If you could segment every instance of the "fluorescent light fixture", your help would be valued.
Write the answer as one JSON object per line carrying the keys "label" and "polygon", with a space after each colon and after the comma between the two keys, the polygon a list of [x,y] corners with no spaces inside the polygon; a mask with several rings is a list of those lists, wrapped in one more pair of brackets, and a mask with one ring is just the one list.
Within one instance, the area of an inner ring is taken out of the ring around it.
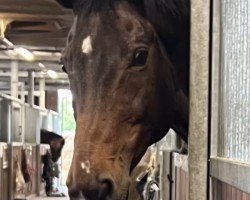
{"label": "fluorescent light fixture", "polygon": [[21,56],[26,60],[29,61],[33,61],[34,59],[34,55],[28,50],[24,48],[20,47],[19,48],[15,48],[14,51]]}
{"label": "fluorescent light fixture", "polygon": [[45,68],[44,64],[40,62],[39,64],[38,62],[38,66],[41,68]]}
{"label": "fluorescent light fixture", "polygon": [[58,77],[58,73],[53,70],[48,70],[47,73],[48,74],[50,78],[55,79],[59,78]]}
{"label": "fluorescent light fixture", "polygon": [[15,46],[13,44],[13,43],[6,38],[3,38],[2,41],[7,45],[11,47]]}

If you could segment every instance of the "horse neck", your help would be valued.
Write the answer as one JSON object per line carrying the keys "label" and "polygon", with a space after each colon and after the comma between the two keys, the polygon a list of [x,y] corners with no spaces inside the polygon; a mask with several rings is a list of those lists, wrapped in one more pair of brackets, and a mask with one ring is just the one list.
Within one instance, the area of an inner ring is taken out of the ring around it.
{"label": "horse neck", "polygon": [[175,117],[174,122],[171,128],[187,143],[188,141],[188,125],[189,105],[188,98],[184,91],[181,89],[179,89],[176,93],[176,98],[175,96],[176,104],[176,113]]}

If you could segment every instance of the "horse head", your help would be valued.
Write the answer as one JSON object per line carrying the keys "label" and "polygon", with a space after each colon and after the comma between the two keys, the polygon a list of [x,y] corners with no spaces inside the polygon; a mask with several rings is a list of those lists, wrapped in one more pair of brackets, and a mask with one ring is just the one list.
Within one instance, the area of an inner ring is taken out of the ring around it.
{"label": "horse head", "polygon": [[131,172],[138,163],[149,146],[162,138],[175,123],[177,118],[181,92],[176,77],[175,69],[154,27],[138,9],[136,4],[123,0],[111,0],[107,1],[91,0],[79,1],[75,0],[72,6],[69,0],[65,2],[67,7],[74,7],[74,22],[68,37],[67,45],[63,53],[62,60],[70,81],[70,85],[73,96],[73,104],[76,122],[76,133],[73,158],[67,184],[69,188],[70,197],[79,200],[81,196],[89,200],[107,199],[116,200],[126,199]]}

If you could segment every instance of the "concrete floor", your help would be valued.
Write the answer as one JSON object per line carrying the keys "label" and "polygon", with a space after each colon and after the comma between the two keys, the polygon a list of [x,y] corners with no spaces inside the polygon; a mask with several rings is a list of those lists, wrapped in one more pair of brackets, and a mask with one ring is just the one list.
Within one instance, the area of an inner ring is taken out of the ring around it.
{"label": "concrete floor", "polygon": [[69,200],[69,198],[67,197],[50,197],[45,196],[41,197],[35,197],[29,200],[47,200],[45,199],[52,200]]}
{"label": "concrete floor", "polygon": [[[47,197],[45,194],[42,196],[29,198],[28,200],[47,200],[45,199],[52,200],[69,200],[69,197]],[[68,191],[67,193],[67,188],[64,186],[59,186],[58,189],[59,191],[67,195]]]}

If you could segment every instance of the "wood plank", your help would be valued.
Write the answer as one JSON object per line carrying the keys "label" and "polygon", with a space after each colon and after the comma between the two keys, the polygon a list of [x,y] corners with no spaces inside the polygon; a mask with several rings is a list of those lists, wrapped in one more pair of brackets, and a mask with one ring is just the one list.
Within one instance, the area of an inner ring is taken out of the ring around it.
{"label": "wood plank", "polygon": [[185,191],[186,186],[185,173],[181,168],[180,171],[180,178],[181,192],[181,200],[185,200],[185,196],[186,190]]}
{"label": "wood plank", "polygon": [[176,169],[174,162],[174,158],[172,156],[171,160],[172,158],[172,169],[173,183],[171,185],[172,189],[171,187],[172,191],[170,192],[172,192],[172,196],[170,200],[176,200],[176,182],[177,178]]}
{"label": "wood plank", "polygon": [[227,200],[227,187],[225,183],[222,183],[222,200]]}
{"label": "wood plank", "polygon": [[180,168],[176,167],[175,166],[176,172],[176,182],[175,183],[176,193],[175,197],[176,195],[176,200],[181,200],[180,197]]}
{"label": "wood plank", "polygon": [[231,197],[232,195],[232,200],[236,200],[237,198],[237,189],[234,187],[232,187],[232,193]]}
{"label": "wood plank", "polygon": [[217,181],[217,187],[215,191],[216,193],[216,200],[221,200],[222,198],[222,182],[218,180]]}
{"label": "wood plank", "polygon": [[242,195],[242,200],[250,200],[250,194],[244,193]]}
{"label": "wood plank", "polygon": [[[160,159],[162,163],[161,162],[162,170],[161,168],[160,173],[161,179],[160,177],[161,191],[160,198],[161,198],[165,200],[171,200],[170,197],[170,196],[171,180],[169,180],[170,174],[170,152],[168,151],[163,151],[162,159]],[[174,181],[174,177],[171,177],[173,179]],[[172,175],[174,176],[174,174]],[[172,185],[174,185],[173,183]]]}
{"label": "wood plank", "polygon": [[241,191],[238,189],[237,188],[236,200],[242,200],[242,191]]}
{"label": "wood plank", "polygon": [[232,186],[231,186],[227,184],[226,185],[226,190],[227,196],[227,200],[235,200],[233,199],[232,198]]}
{"label": "wood plank", "polygon": [[212,194],[211,195],[210,200],[217,200],[217,198],[216,194],[217,192],[216,193],[217,188],[217,183],[216,179],[212,178],[211,179],[211,190]]}

